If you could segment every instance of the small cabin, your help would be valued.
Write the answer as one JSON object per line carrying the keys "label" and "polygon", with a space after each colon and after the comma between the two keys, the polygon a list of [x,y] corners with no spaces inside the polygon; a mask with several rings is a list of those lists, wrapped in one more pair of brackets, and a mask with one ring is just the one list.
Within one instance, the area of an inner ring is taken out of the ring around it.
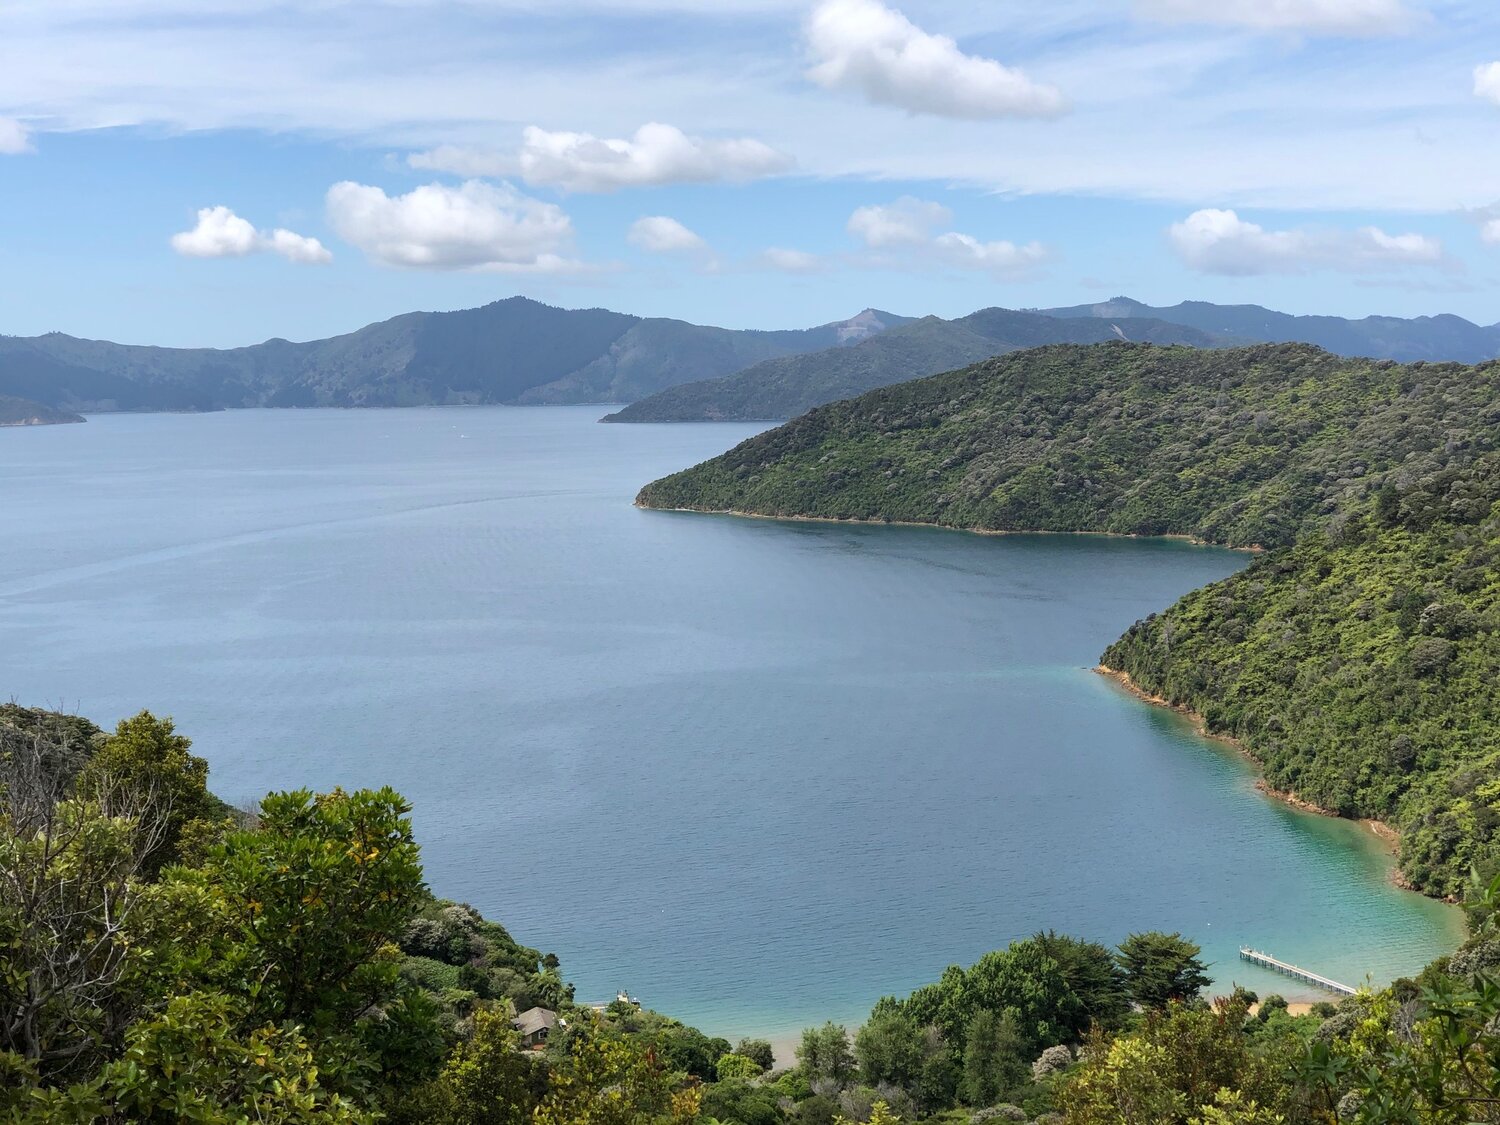
{"label": "small cabin", "polygon": [[549,1034],[560,1022],[558,1014],[554,1011],[538,1007],[534,1007],[522,1013],[511,1021],[511,1025],[519,1034],[524,1048],[533,1049],[545,1045]]}

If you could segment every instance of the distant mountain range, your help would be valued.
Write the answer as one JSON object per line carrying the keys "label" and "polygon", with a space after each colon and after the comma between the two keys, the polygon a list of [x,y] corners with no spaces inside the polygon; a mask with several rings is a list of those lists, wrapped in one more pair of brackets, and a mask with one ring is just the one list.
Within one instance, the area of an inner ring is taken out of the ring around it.
{"label": "distant mountain range", "polygon": [[35,337],[0,337],[0,394],[65,413],[123,411],[194,411],[257,407],[587,403],[631,404],[608,421],[777,420],[878,387],[955,368],[1010,351],[1053,343],[1083,343],[1117,339],[1211,347],[1257,342],[1309,342],[1339,354],[1391,359],[1478,362],[1500,355],[1500,325],[1481,327],[1455,316],[1347,319],[1283,314],[1260,307],[1187,302],[1160,309],[1120,296],[1098,304],[1027,310],[986,309],[955,320],[904,317],[870,308],[846,320],[806,329],[779,331],[732,330],[595,309],[565,310],[518,297],[458,312],[408,313],[341,336],[298,344],[280,339],[237,349],[173,349],[79,339],[58,333]]}
{"label": "distant mountain range", "polygon": [[803,330],[775,331],[730,330],[665,319],[635,317],[600,309],[563,310],[518,297],[464,311],[407,314],[337,337],[300,344],[278,339],[238,349],[174,349],[85,340],[57,333],[36,337],[0,337],[0,396],[15,396],[68,411],[199,411],[241,407],[380,406],[480,403],[624,403],[678,383],[725,375],[770,358],[848,346],[911,319],[869,309],[850,319]]}
{"label": "distant mountain range", "polygon": [[1117,321],[1141,318],[1157,319],[1197,328],[1203,331],[1258,342],[1309,342],[1339,355],[1391,359],[1405,364],[1414,361],[1477,363],[1500,356],[1500,323],[1482,327],[1455,315],[1409,318],[1371,316],[1356,320],[1327,316],[1296,316],[1253,305],[1220,305],[1189,300],[1170,307],[1152,307],[1127,297],[1117,297],[1102,303],[1033,311],[1060,318],[1093,317]]}
{"label": "distant mountain range", "polygon": [[1158,319],[1132,319],[1125,329],[1110,321],[1087,317],[1064,319],[1036,313],[991,308],[951,321],[930,316],[892,329],[842,350],[770,359],[727,377],[678,385],[641,400],[602,420],[615,422],[784,420],[823,404],[856,396],[873,389],[958,368],[1004,353],[1054,343],[1097,343],[1115,339],[1206,347],[1226,346],[1241,341]]}
{"label": "distant mountain range", "polygon": [[1260,342],[1307,342],[1337,354],[1411,362],[1418,360],[1477,363],[1500,355],[1500,324],[1482,327],[1455,316],[1413,318],[1369,317],[1359,320],[1317,316],[1294,316],[1255,306],[1224,306],[1192,301],[1158,309],[1123,296],[1099,304],[1017,311],[989,309],[949,322],[932,316],[900,327],[841,352],[774,359],[725,377],[673,387],[638,401],[604,420],[623,422],[779,420],[795,417],[817,405],[849,398],[876,388],[953,369],[1011,351],[1052,343],[1087,343],[1112,339],[1218,347]]}

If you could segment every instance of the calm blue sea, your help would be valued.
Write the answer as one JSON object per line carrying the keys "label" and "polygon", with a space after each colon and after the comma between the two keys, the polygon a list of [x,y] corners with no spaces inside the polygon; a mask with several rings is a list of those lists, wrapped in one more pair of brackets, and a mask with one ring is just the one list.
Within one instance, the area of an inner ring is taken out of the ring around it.
{"label": "calm blue sea", "polygon": [[1455,912],[1390,886],[1387,858],[1359,826],[1297,813],[1260,797],[1240,759],[1087,670],[1130,622],[1243,565],[1243,556],[1176,543],[1052,536],[994,538],[909,528],[836,526],[636,511],[629,502],[642,483],[720,452],[757,428],[732,425],[595,425],[600,408],[456,408],[93,417],[86,425],[0,431],[0,696],[70,708],[107,724],[144,707],[173,716],[211,763],[214,789],[237,802],[274,788],[395,785],[413,801],[430,884],[504,922],[522,941],[558,953],[581,999],[612,997],[618,988],[712,1032],[781,1034],[826,1017],[857,1022],[879,995],[904,991],[1044,926],[1113,943],[1135,929],[1181,930],[1203,943],[1218,978],[1291,994],[1288,984],[1237,962],[1241,942],[1352,983],[1410,972],[1458,940]]}

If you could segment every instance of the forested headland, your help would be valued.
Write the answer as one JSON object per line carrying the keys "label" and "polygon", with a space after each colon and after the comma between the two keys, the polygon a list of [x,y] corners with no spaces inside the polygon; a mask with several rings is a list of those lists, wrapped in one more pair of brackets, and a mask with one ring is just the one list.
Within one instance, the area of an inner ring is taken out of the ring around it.
{"label": "forested headland", "polygon": [[253,808],[230,809],[210,792],[207,765],[170,721],[144,711],[107,732],[78,716],[0,705],[0,1119],[18,1125],[189,1121],[218,1125],[393,1122],[444,1125],[895,1125],[899,1122],[1176,1123],[1183,1125],[1497,1121],[1500,989],[1490,978],[1500,962],[1500,881],[1468,888],[1472,936],[1461,952],[1408,979],[1294,1016],[1283,999],[1236,991],[1209,1003],[1197,946],[1177,933],[1124,934],[1116,948],[1047,931],[1014,943],[905,996],[882,998],[856,1032],[831,1022],[804,1032],[792,1066],[762,1040],[717,1038],[623,999],[600,1009],[577,1005],[558,958],[521,945],[500,924],[427,888],[405,801],[393,790],[271,793]]}
{"label": "forested headland", "polygon": [[1400,832],[1403,877],[1430,895],[1457,896],[1474,869],[1487,879],[1500,868],[1500,517],[1500,362],[1472,366],[1343,359],[1304,344],[1209,351],[1120,344],[1039,348],[824,406],[703,464],[646,486],[637,500],[642,506],[835,519],[903,521],[990,531],[1065,531],[1187,536],[1208,543],[1265,549],[1250,568],[1137,625],[1102,658],[1143,690],[1200,713],[1209,731],[1232,736],[1262,764],[1271,787],[1339,815],[1382,819]]}

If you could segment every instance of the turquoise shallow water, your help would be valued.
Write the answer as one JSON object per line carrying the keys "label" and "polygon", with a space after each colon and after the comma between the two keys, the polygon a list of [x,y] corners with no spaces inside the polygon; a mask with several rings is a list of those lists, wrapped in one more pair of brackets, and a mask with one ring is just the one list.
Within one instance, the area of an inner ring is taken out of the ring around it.
{"label": "turquoise shallow water", "polygon": [[394,784],[412,799],[430,881],[439,893],[471,901],[529,943],[559,953],[583,1000],[627,989],[652,1005],[718,1033],[782,1033],[828,1017],[856,1022],[880,994],[904,991],[1042,926],[1113,942],[1135,929],[1179,929],[1201,941],[1219,979],[1294,995],[1290,983],[1237,962],[1244,942],[1350,983],[1408,973],[1458,940],[1456,912],[1390,886],[1387,857],[1360,826],[1298,813],[1258,796],[1245,763],[1171,713],[1139,703],[1087,669],[1131,621],[1244,564],[1243,556],[1170,542],[1051,536],[984,537],[914,528],[835,526],[635,511],[629,501],[642,482],[714,454],[755,430],[744,426],[596,426],[596,407],[100,416],[83,425],[0,432],[0,484],[7,533],[0,541],[0,692],[111,722],[144,706],[174,715],[212,765],[215,790],[237,802],[273,787]]}

